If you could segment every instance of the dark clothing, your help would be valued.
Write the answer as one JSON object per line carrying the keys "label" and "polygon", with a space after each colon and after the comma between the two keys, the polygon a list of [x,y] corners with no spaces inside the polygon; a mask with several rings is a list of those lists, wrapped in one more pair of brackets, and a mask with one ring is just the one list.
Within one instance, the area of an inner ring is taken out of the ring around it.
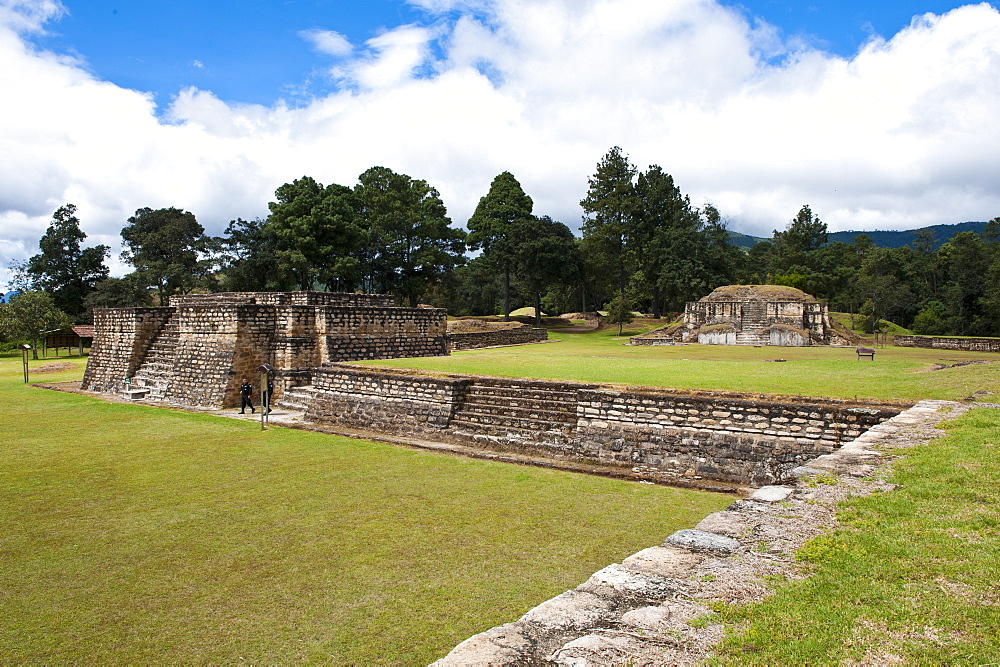
{"label": "dark clothing", "polygon": [[274,389],[273,383],[269,378],[267,385],[266,390],[262,392],[262,403],[261,401],[262,408],[266,408],[267,412],[271,412],[271,401],[273,397],[273,393]]}
{"label": "dark clothing", "polygon": [[241,405],[240,412],[245,413],[246,407],[250,407],[251,411],[256,412],[251,402],[252,390],[252,386],[249,382],[245,382],[240,385]]}

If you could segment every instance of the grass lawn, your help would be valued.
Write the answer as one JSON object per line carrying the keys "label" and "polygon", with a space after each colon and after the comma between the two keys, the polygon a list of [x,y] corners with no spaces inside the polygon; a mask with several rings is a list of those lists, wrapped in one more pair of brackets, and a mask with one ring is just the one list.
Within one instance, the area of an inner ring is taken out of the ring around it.
{"label": "grass lawn", "polygon": [[[0,654],[6,662],[250,662],[427,663],[475,632],[515,619],[535,604],[583,582],[590,574],[729,504],[726,496],[452,457],[308,432],[273,428],[206,415],[104,401],[22,385],[20,357],[0,357],[0,448]],[[995,662],[1000,649],[995,629],[1000,626],[1000,516],[998,510],[1000,411],[981,410],[956,421],[947,439],[916,450],[894,472],[898,490],[849,502],[842,515],[843,530],[813,541],[800,555],[813,577],[785,585],[763,604],[725,610],[725,619],[742,629],[729,637],[717,661],[736,664],[888,662]],[[615,329],[589,333],[550,332],[553,343],[455,353],[452,357],[365,362],[438,371],[697,389],[876,399],[965,398],[977,391],[1000,393],[999,359],[988,354],[886,347],[872,361],[856,359],[852,348],[625,347]],[[79,379],[84,362],[70,359],[71,369],[32,377],[33,381]],[[638,323],[625,334],[647,331],[653,324]],[[974,362],[942,370],[932,366]]]}
{"label": "grass lawn", "polygon": [[[688,389],[758,392],[783,395],[917,401],[924,398],[962,400],[981,390],[1000,394],[1000,355],[886,346],[878,349],[874,361],[857,358],[853,348],[809,347],[802,348],[689,345],[667,346],[628,346],[625,338],[618,337],[616,328],[586,333],[550,332],[550,340],[559,342],[457,352],[450,356],[365,362],[379,366],[448,372]],[[627,336],[653,328],[645,323],[626,329]],[[970,361],[984,362],[931,371],[935,363],[949,366]],[[983,400],[1000,400],[985,394]]]}
{"label": "grass lawn", "polygon": [[716,662],[724,664],[996,664],[1000,653],[1000,499],[1000,410],[976,410],[947,425],[948,437],[907,451],[907,457],[895,466],[891,480],[900,485],[894,491],[848,501],[838,516],[844,528],[809,541],[798,555],[813,576],[788,584],[761,604],[734,608],[722,613],[726,622],[744,627],[727,638]]}
{"label": "grass lawn", "polygon": [[[22,384],[20,357],[0,356],[0,448],[0,655],[9,663],[317,662],[426,664],[472,634],[516,618],[532,606],[584,581],[590,574],[729,504],[732,497],[453,457],[301,431],[272,428],[213,416],[102,401],[86,396],[43,390]],[[32,375],[32,382],[79,379],[83,361],[71,359],[66,372]]]}

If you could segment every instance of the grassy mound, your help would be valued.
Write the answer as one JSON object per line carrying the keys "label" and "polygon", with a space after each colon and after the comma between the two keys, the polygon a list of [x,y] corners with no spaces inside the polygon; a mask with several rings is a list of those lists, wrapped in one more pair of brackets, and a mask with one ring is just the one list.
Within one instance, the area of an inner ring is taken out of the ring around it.
{"label": "grassy mound", "polygon": [[796,288],[778,285],[729,285],[720,287],[701,300],[704,301],[782,301],[805,302],[816,302],[815,298]]}

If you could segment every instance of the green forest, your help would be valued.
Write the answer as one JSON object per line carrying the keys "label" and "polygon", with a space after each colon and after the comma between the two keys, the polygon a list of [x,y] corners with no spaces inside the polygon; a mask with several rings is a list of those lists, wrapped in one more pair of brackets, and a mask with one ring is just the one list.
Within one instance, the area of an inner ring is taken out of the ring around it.
{"label": "green forest", "polygon": [[122,224],[122,259],[134,270],[119,279],[109,275],[107,246],[84,247],[85,237],[73,203],[58,208],[39,244],[39,253],[15,266],[14,288],[21,294],[0,307],[0,335],[5,342],[31,339],[39,332],[91,321],[92,308],[165,305],[171,295],[197,292],[319,290],[392,294],[400,305],[428,304],[448,309],[450,315],[504,315],[527,305],[551,313],[604,310],[670,317],[719,286],[729,284],[772,284],[796,287],[828,303],[832,311],[852,313],[868,332],[884,319],[923,335],[1000,336],[1000,220],[903,232],[831,232],[809,205],[805,204],[765,240],[730,232],[723,214],[712,204],[694,207],[670,174],[655,164],[642,171],[616,146],[601,158],[581,189],[582,222],[578,236],[567,225],[534,210],[532,198],[509,171],[496,176],[462,229],[449,216],[438,191],[429,182],[379,166],[364,171],[354,185],[324,184],[307,175],[278,187],[266,218],[231,220],[221,237],[208,236],[193,213],[175,208],[139,209]]}

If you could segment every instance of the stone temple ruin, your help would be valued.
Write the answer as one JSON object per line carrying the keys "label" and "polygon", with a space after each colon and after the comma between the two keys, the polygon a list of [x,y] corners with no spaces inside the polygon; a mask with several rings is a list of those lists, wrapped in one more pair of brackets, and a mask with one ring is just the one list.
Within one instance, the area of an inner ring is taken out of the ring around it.
{"label": "stone temple ruin", "polygon": [[[553,381],[467,376],[374,368],[342,362],[449,354],[449,346],[507,345],[541,340],[545,330],[513,329],[474,335],[476,340],[450,341],[444,309],[395,307],[390,296],[293,291],[289,293],[232,293],[174,296],[168,307],[95,310],[95,338],[83,382],[83,389],[187,406],[220,409],[239,405],[238,387],[244,375],[257,383],[259,365],[273,366],[274,404],[304,415],[308,422],[393,441],[447,443],[496,452],[511,452],[605,469],[604,473],[679,483],[767,484],[782,480],[800,462],[828,452],[898,412],[900,407],[829,399],[769,400],[762,396],[617,387]],[[709,299],[689,306],[685,327],[674,327],[676,337],[726,336],[741,341],[767,344],[776,340],[829,340],[826,308],[813,301]]]}
{"label": "stone temple ruin", "polygon": [[311,384],[311,370],[328,362],[448,355],[446,313],[444,309],[395,307],[391,296],[306,291],[285,293],[226,293],[172,296],[169,307],[95,309],[95,337],[83,382],[85,390],[116,393],[128,390],[133,397],[210,408],[238,406],[238,388],[243,375],[256,379],[258,366],[266,363],[274,367],[274,401],[279,401],[289,388]]}
{"label": "stone temple ruin", "polygon": [[730,285],[718,288],[698,302],[687,302],[682,324],[664,328],[631,339],[632,344],[649,345],[697,342],[703,344],[774,346],[851,345],[848,331],[836,331],[829,315],[828,306],[798,289],[774,285]]}

